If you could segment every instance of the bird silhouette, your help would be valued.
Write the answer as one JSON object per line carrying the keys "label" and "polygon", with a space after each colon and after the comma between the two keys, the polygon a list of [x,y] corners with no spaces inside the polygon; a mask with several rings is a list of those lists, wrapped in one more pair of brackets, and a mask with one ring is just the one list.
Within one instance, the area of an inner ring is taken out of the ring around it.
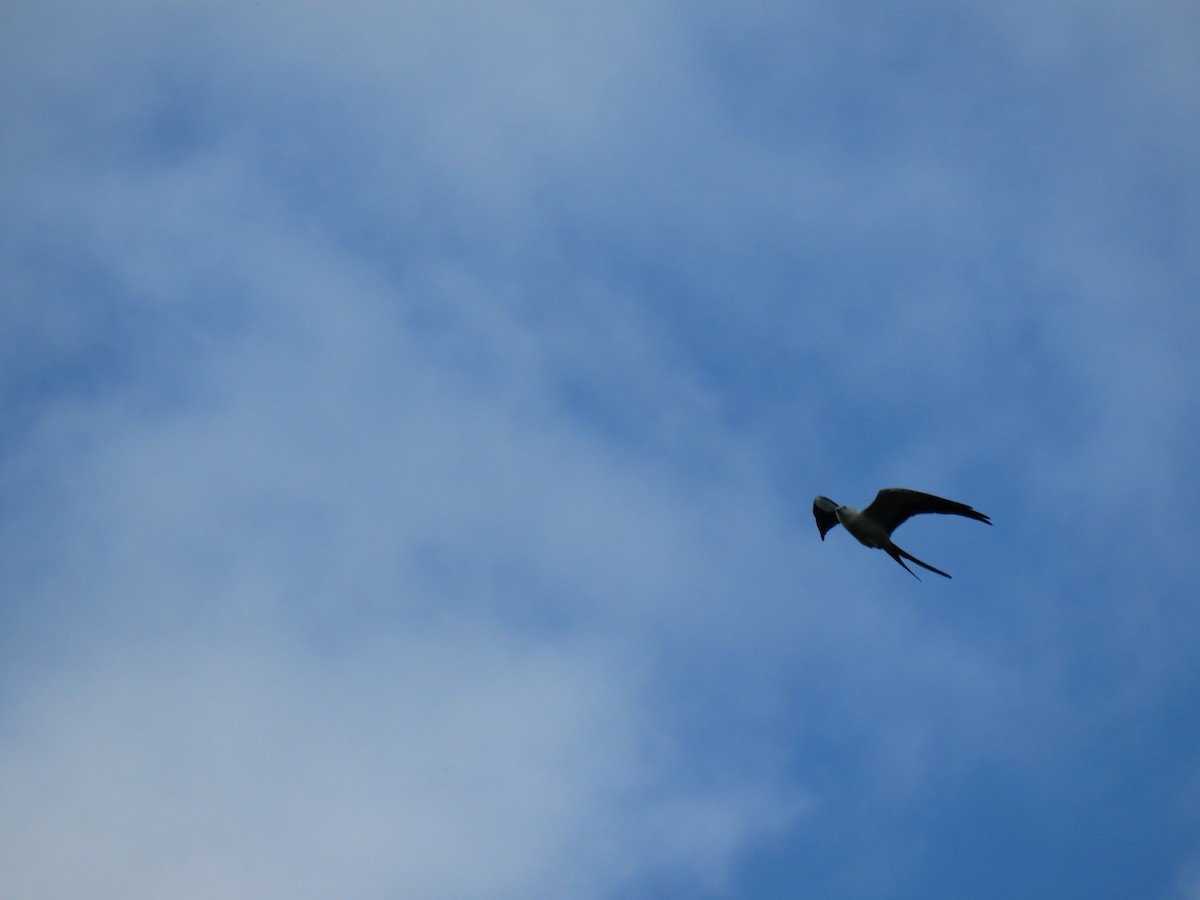
{"label": "bird silhouette", "polygon": [[894,544],[890,537],[895,529],[914,515],[933,513],[959,515],[992,525],[989,517],[962,503],[914,490],[899,488],[888,488],[879,491],[871,504],[862,510],[838,504],[826,497],[820,495],[814,500],[813,513],[823,541],[831,529],[840,524],[863,545],[884,550],[909,573],[921,580],[905,563],[906,559],[928,570],[948,578],[949,574],[914,557]]}

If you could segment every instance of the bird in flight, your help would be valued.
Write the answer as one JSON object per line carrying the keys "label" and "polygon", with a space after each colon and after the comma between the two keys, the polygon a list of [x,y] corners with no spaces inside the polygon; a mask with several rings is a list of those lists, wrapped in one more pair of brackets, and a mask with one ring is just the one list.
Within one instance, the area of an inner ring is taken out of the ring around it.
{"label": "bird in flight", "polygon": [[905,563],[906,559],[928,570],[950,579],[949,574],[914,557],[895,545],[890,538],[894,530],[914,515],[931,513],[959,515],[991,525],[990,518],[965,504],[918,491],[899,488],[888,488],[879,491],[871,504],[861,511],[852,507],[839,505],[827,497],[819,496],[814,500],[813,513],[823,541],[830,530],[840,524],[863,545],[884,550],[909,573],[920,579]]}

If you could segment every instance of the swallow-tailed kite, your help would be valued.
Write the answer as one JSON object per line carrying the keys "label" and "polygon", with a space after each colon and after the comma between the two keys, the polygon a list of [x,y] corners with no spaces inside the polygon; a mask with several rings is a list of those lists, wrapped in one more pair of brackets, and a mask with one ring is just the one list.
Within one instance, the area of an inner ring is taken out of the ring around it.
{"label": "swallow-tailed kite", "polygon": [[887,488],[879,491],[872,503],[862,511],[846,506],[838,505],[827,497],[819,496],[814,500],[813,513],[823,541],[830,529],[840,523],[862,544],[868,547],[883,549],[908,572],[919,578],[905,563],[905,559],[949,579],[950,575],[917,559],[895,545],[890,538],[893,531],[913,515],[931,513],[960,515],[991,525],[989,517],[964,504],[914,490],[895,488]]}

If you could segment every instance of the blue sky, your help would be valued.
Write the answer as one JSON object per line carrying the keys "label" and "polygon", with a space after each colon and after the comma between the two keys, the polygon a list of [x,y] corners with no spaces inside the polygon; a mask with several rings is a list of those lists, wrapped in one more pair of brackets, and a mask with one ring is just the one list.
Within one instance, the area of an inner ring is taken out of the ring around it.
{"label": "blue sky", "polygon": [[[1200,18],[1184,3],[789,3],[153,2],[7,3],[0,52],[0,895],[17,897],[494,898],[1200,898],[1200,611],[1196,594],[1200,347]],[[899,545],[955,576],[918,581],[837,530],[821,543],[809,511],[816,493],[859,506],[890,485],[919,488],[976,505],[996,526],[931,516],[905,524]]]}

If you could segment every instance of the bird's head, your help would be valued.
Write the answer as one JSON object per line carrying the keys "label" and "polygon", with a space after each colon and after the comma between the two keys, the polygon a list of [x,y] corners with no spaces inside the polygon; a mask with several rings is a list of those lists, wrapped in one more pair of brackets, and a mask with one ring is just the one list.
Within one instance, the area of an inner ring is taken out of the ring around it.
{"label": "bird's head", "polygon": [[839,524],[836,513],[838,506],[835,502],[824,496],[817,496],[813,504],[813,514],[822,539],[823,541],[828,531]]}

